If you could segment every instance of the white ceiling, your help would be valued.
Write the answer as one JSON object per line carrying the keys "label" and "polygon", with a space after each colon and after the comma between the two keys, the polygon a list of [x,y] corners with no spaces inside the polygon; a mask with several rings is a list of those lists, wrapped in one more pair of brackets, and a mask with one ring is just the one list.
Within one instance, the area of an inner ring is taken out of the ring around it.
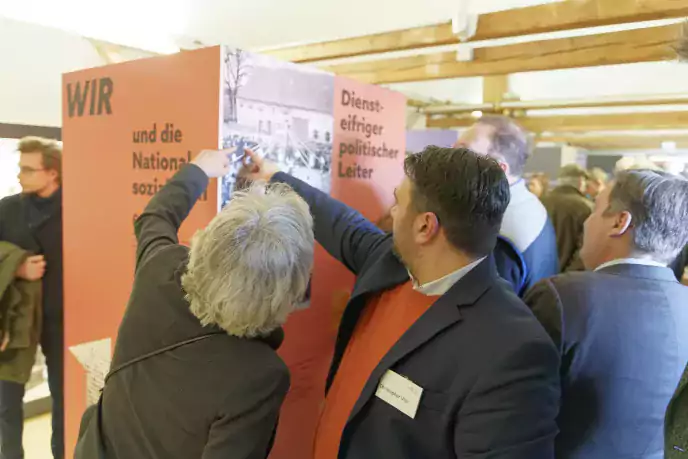
{"label": "white ceiling", "polygon": [[179,36],[209,44],[223,44],[251,49],[282,46],[295,43],[306,43],[388,31],[448,21],[464,6],[471,12],[480,13],[551,2],[556,0],[119,0],[114,3],[109,0],[0,0],[0,16],[63,29],[82,35],[139,48],[161,51],[165,50],[164,41]]}
{"label": "white ceiling", "polygon": [[[225,44],[254,50],[356,36],[448,21],[460,10],[463,1],[471,12],[480,13],[555,2],[559,0],[118,0],[115,4],[108,0],[0,0],[0,16],[63,29],[81,35],[134,47],[154,49],[162,52],[173,49],[180,41],[186,44],[191,40],[198,40],[205,44]],[[674,63],[645,63],[610,67],[515,74],[511,76],[512,92],[524,99],[583,98],[611,95],[669,93],[688,93],[688,66]],[[431,98],[459,103],[477,103],[482,99],[482,78],[463,78],[457,79],[391,85],[412,97]]]}

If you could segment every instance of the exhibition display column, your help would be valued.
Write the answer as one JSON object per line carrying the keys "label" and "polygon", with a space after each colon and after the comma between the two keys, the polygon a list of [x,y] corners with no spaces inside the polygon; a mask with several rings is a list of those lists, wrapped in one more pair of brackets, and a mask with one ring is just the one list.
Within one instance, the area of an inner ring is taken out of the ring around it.
{"label": "exhibition display column", "polygon": [[[64,206],[66,378],[65,385],[67,456],[71,458],[81,416],[87,405],[95,401],[109,367],[112,349],[133,281],[135,242],[132,223],[154,193],[201,149],[235,146],[253,148],[289,172],[363,212],[366,217],[376,221],[393,202],[393,189],[402,178],[405,143],[405,99],[401,94],[348,80],[305,66],[299,66],[230,47],[216,47],[68,73],[63,78]],[[310,292],[285,327],[286,339],[280,353],[292,372],[292,386],[282,411],[276,444],[271,457],[277,459],[309,459],[336,332],[337,323],[352,284],[352,276],[318,246]],[[236,169],[208,188],[181,229],[180,240],[186,245],[195,231],[205,225],[232,196]]]}

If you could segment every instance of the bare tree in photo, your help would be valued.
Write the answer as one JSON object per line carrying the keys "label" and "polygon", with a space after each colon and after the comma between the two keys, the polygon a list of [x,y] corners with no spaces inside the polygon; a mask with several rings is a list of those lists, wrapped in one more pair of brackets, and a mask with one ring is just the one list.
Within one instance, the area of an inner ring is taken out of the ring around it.
{"label": "bare tree in photo", "polygon": [[237,98],[240,88],[245,85],[251,69],[249,53],[239,49],[234,49],[227,52],[225,56],[225,86],[227,98],[227,108],[224,115],[224,122],[237,122]]}

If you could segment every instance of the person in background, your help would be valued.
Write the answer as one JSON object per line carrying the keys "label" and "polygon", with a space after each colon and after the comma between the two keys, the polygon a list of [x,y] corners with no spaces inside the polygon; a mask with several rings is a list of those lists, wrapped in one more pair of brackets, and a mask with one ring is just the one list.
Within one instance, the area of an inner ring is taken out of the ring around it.
{"label": "person in background", "polygon": [[562,405],[558,420],[560,432],[556,441],[557,459],[661,459],[664,450],[663,433],[665,411],[688,360],[688,288],[677,283],[667,266],[688,240],[688,180],[656,171],[636,170],[620,173],[609,189],[603,190],[595,204],[595,210],[585,223],[584,240],[580,255],[589,272],[564,274],[539,283],[526,295],[525,300],[559,347],[562,357]]}
{"label": "person in background", "polygon": [[570,164],[562,168],[559,173],[557,186],[546,195],[542,201],[553,223],[556,236],[556,242],[559,261],[559,272],[584,269],[578,253],[582,239],[584,223],[591,213],[593,204],[585,195],[589,175],[586,170],[575,164]]}
{"label": "person in background", "polygon": [[501,239],[494,254],[499,273],[514,286],[515,291],[520,295],[541,279],[552,276],[558,273],[557,245],[555,232],[546,210],[538,197],[529,191],[523,176],[524,169],[530,153],[530,143],[527,133],[510,118],[502,116],[484,116],[460,136],[456,145],[468,148],[475,152],[495,159],[506,174],[510,187],[511,199],[505,213],[500,230]]}
{"label": "person in background", "polygon": [[310,278],[314,251],[313,225],[307,204],[285,185],[259,186],[235,193],[227,205],[192,240],[189,248],[179,244],[176,232],[208,185],[209,177],[222,177],[229,169],[229,156],[234,150],[201,152],[190,165],[185,166],[153,197],[135,224],[137,245],[134,287],[118,334],[113,360],[113,369],[144,355],[194,339],[200,339],[122,369],[106,382],[102,400],[102,434],[109,459],[152,458],[256,459],[268,457],[276,427],[279,410],[290,385],[288,368],[276,352],[284,336],[281,327],[298,302],[303,299]]}
{"label": "person in background", "polygon": [[588,174],[589,178],[586,184],[586,195],[590,200],[595,201],[597,197],[604,189],[609,179],[608,175],[605,171],[600,168],[595,167],[590,170]]}
{"label": "person in background", "polygon": [[446,458],[503,459],[551,459],[560,393],[557,352],[548,336],[524,304],[498,276],[491,257],[509,199],[509,183],[496,161],[464,149],[428,147],[423,152],[406,157],[404,166],[406,177],[395,191],[396,204],[392,207],[393,233],[386,234],[358,212],[301,181],[278,170],[276,165],[247,150],[249,161],[241,174],[251,179],[287,183],[308,202],[313,215],[316,241],[358,277],[342,320],[327,384],[327,395],[315,438],[314,459]]}
{"label": "person in background", "polygon": [[530,175],[527,180],[527,187],[530,192],[540,199],[544,196],[549,189],[549,180],[545,173],[535,173]]}
{"label": "person in background", "polygon": [[[40,344],[45,357],[48,371],[48,382],[52,399],[52,430],[51,449],[55,459],[64,458],[63,347],[64,340],[63,325],[63,305],[61,163],[62,153],[60,144],[53,140],[36,137],[27,137],[20,140],[18,147],[20,154],[20,168],[19,177],[22,193],[4,198],[0,202],[0,241],[10,243],[30,253],[16,273],[17,278],[31,281],[42,280],[42,329]],[[0,459],[23,459],[22,437],[23,433],[23,400],[25,392],[24,385],[16,382],[0,381]]]}

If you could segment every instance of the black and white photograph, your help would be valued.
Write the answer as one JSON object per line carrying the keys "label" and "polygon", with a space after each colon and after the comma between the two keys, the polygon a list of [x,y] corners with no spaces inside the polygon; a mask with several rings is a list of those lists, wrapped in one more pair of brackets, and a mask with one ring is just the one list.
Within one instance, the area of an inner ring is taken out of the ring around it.
{"label": "black and white photograph", "polygon": [[281,166],[282,170],[328,193],[331,181],[332,141],[334,126],[333,109],[334,79],[332,75],[316,69],[283,62],[239,49],[224,47],[222,55],[222,125],[221,132],[223,148],[237,147],[231,172],[220,181],[218,205],[220,209],[228,202],[236,185],[236,175],[240,168],[244,149],[249,148]]}

